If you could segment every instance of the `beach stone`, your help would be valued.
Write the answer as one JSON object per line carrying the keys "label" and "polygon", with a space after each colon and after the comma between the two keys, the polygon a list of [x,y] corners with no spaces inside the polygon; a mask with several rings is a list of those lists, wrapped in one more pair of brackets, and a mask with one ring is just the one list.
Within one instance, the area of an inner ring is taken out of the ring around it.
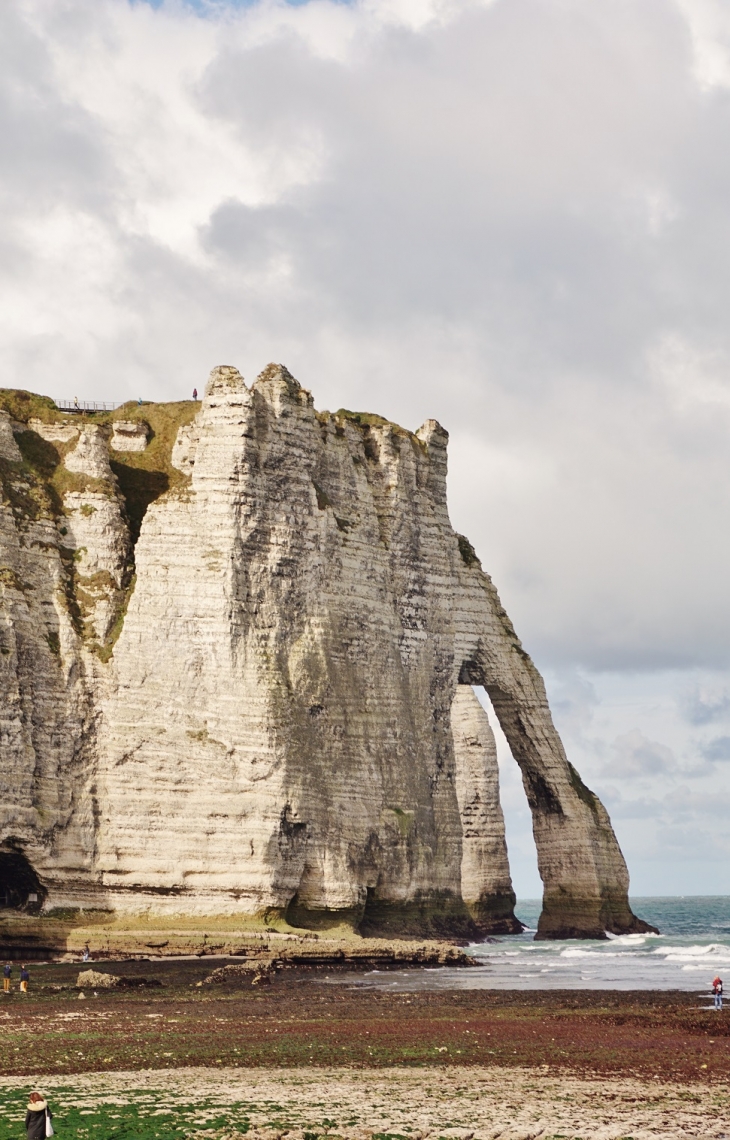
{"label": "beach stone", "polygon": [[281,964],[278,959],[263,961],[253,959],[245,962],[232,964],[217,968],[203,980],[203,985],[219,984],[231,980],[241,979],[254,984],[259,984],[270,981],[270,977]]}
{"label": "beach stone", "polygon": [[79,972],[76,983],[77,988],[81,989],[85,988],[108,989],[118,988],[122,983],[122,978],[112,974],[106,973],[92,969]]}

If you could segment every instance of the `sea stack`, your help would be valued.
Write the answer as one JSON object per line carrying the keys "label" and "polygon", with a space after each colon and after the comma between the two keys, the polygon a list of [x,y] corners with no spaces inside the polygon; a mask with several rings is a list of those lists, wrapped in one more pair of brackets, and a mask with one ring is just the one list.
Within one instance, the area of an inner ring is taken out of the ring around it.
{"label": "sea stack", "polygon": [[0,815],[0,895],[37,912],[79,906],[150,915],[246,915],[317,930],[345,923],[365,934],[473,935],[517,931],[492,730],[472,687],[484,687],[519,766],[532,813],[544,898],[538,938],[599,937],[648,929],[629,909],[627,869],[605,809],[566,758],[540,678],[469,541],[452,530],[446,503],[447,432],[431,419],[414,434],[375,415],[315,412],[311,396],[282,365],[269,365],[250,388],[233,366],[213,369],[201,404],[125,406],[109,416],[75,417],[28,393],[8,392],[0,416],[0,735],[3,793]]}

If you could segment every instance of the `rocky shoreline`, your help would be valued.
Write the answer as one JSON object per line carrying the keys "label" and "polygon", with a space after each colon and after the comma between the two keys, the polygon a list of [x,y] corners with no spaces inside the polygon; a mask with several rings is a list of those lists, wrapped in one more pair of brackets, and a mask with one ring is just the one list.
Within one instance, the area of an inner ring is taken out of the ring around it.
{"label": "rocky shoreline", "polygon": [[193,957],[241,958],[256,964],[329,965],[343,964],[369,966],[404,965],[427,965],[472,966],[475,962],[462,946],[452,941],[364,938],[351,934],[329,936],[315,932],[296,933],[277,931],[216,930],[214,922],[206,929],[144,927],[135,929],[97,923],[77,925],[68,920],[20,915],[8,916],[7,911],[0,919],[0,957],[13,959],[78,961],[88,947],[90,961]]}
{"label": "rocky shoreline", "polygon": [[[730,1091],[726,1081],[718,1082],[709,1096],[707,1086],[691,1082],[659,1086],[652,1079],[630,1076],[609,1079],[540,1073],[529,1068],[479,1067],[434,1073],[400,1067],[381,1072],[333,1068],[310,1071],[276,1069],[198,1069],[90,1074],[46,1080],[43,1085],[60,1122],[93,1129],[92,1135],[117,1134],[122,1123],[139,1135],[152,1128],[163,1140],[181,1135],[174,1127],[185,1124],[185,1135],[196,1140],[305,1140],[403,1140],[530,1140],[555,1138],[593,1140],[724,1137],[730,1128]],[[24,1105],[18,1079],[0,1079],[4,1102],[12,1098],[16,1116],[22,1120]]]}

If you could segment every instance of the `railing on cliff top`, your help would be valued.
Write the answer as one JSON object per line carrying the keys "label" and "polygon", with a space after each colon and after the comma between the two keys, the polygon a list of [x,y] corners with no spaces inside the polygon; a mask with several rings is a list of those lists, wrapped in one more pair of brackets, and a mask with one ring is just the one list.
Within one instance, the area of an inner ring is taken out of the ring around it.
{"label": "railing on cliff top", "polygon": [[119,403],[105,402],[96,402],[80,401],[76,399],[72,401],[64,400],[55,401],[56,407],[60,410],[65,412],[78,413],[93,411],[112,411],[121,406]]}

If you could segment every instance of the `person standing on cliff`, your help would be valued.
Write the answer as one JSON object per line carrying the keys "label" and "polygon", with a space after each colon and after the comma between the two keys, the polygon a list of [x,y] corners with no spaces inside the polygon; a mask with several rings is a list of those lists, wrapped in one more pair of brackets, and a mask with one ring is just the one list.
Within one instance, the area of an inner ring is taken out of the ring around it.
{"label": "person standing on cliff", "polygon": [[3,993],[10,993],[12,969],[10,962],[6,962],[3,969]]}
{"label": "person standing on cliff", "polygon": [[29,972],[25,965],[21,965],[20,974],[20,992],[27,994],[28,992]]}
{"label": "person standing on cliff", "polygon": [[52,1126],[48,1128],[52,1115],[45,1099],[39,1092],[31,1092],[25,1119],[25,1126],[28,1140],[45,1140],[46,1136],[53,1135]]}
{"label": "person standing on cliff", "polygon": [[722,1010],[722,1002],[723,984],[722,979],[718,976],[716,976],[712,984],[712,989],[714,997],[714,1008],[717,1010]]}
{"label": "person standing on cliff", "polygon": [[197,401],[198,397],[197,388],[193,389],[192,397],[194,401]]}

